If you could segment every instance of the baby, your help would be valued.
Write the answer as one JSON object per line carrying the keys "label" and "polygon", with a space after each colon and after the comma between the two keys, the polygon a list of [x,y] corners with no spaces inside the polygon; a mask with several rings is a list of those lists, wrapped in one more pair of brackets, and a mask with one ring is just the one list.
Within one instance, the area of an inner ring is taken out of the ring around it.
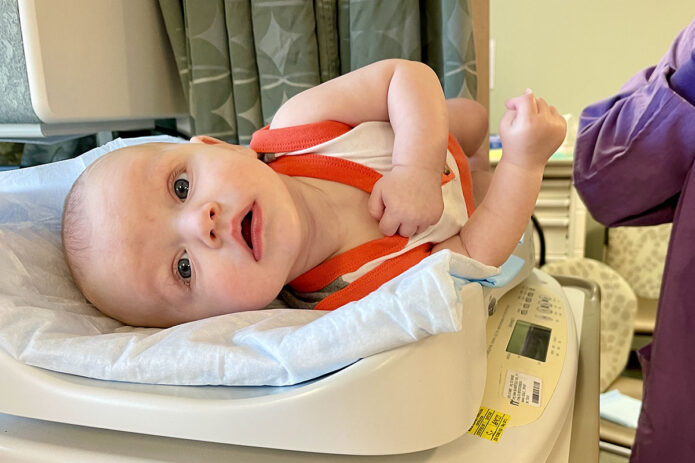
{"label": "baby", "polygon": [[[79,177],[67,198],[63,219],[63,242],[70,272],[85,297],[104,313],[130,325],[163,327],[222,314],[264,308],[280,294],[294,306],[331,309],[361,297],[430,254],[446,248],[493,266],[500,266],[512,252],[531,216],[546,161],[564,139],[565,122],[555,109],[529,91],[509,101],[499,129],[505,153],[491,176],[484,144],[487,132],[487,114],[476,102],[460,99],[445,101],[436,73],[422,63],[385,59],[305,91],[288,100],[276,113],[270,126],[255,133],[250,148],[232,145],[203,135],[183,144],[145,144],[117,150],[98,159]],[[475,186],[477,209],[470,193]],[[267,153],[265,162],[259,159],[259,153]]]}

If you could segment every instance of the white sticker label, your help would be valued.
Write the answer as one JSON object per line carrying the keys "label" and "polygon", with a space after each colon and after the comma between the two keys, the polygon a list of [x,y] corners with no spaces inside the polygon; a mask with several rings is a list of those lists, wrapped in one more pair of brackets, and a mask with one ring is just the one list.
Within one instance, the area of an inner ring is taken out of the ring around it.
{"label": "white sticker label", "polygon": [[522,403],[537,407],[541,406],[542,379],[511,370],[507,370],[504,391],[504,397],[508,398],[514,406]]}

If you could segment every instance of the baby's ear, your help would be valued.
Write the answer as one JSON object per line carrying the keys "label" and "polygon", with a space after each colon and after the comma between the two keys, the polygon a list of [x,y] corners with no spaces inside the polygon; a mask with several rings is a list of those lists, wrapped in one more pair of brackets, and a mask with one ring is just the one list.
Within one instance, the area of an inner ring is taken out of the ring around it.
{"label": "baby's ear", "polygon": [[217,144],[227,145],[227,143],[223,141],[209,136],[203,135],[200,136],[195,136],[190,139],[191,144],[192,143],[199,143],[213,145],[219,145]]}

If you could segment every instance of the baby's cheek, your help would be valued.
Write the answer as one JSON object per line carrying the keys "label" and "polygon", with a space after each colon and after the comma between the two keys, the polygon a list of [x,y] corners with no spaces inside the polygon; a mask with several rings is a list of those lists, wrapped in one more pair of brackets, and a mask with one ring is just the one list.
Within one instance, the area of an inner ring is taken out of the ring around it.
{"label": "baby's cheek", "polygon": [[264,307],[265,303],[265,299],[261,293],[264,285],[258,284],[246,274],[244,277],[244,271],[236,269],[232,270],[219,268],[209,282],[207,292],[209,293],[203,296],[208,299],[210,306],[214,306],[217,313],[230,313],[248,310],[253,310]]}

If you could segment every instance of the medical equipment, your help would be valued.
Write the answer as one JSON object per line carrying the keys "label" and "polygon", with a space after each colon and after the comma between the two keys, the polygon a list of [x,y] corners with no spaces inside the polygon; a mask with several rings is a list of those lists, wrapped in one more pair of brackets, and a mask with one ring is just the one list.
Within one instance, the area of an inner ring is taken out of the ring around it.
{"label": "medical equipment", "polygon": [[155,119],[185,117],[188,111],[157,2],[93,2],[89,0],[73,1],[69,3],[37,0],[14,0],[3,2],[3,14],[0,18],[0,40],[3,44],[3,68],[0,72],[0,87],[4,101],[0,109],[0,138],[20,139],[46,137],[45,141],[55,140],[59,137],[107,131],[153,128]]}
{"label": "medical equipment", "polygon": [[[307,384],[282,388],[187,388],[108,383],[44,371],[23,365],[0,354],[3,373],[2,407],[33,409],[42,419],[72,422],[138,432],[133,434],[0,414],[0,455],[4,461],[70,462],[103,461],[228,461],[231,457],[250,462],[299,461],[334,461],[337,456],[198,442],[204,434],[224,434],[252,446],[285,443],[286,447],[323,450],[340,445],[358,455],[396,444],[402,451],[411,446],[410,438],[419,444],[439,433],[442,437],[466,431],[467,425],[456,421],[451,400],[462,393],[449,383],[463,384],[452,349],[461,348],[468,333],[459,332],[434,336],[413,344],[363,360],[343,370]],[[595,364],[598,354],[596,333],[598,317],[595,291],[564,285],[569,303],[553,279],[536,270],[528,280],[500,300],[497,314],[491,317],[487,332],[500,330],[490,345],[492,353],[508,346],[518,322],[527,327],[522,310],[531,288],[537,315],[544,315],[548,299],[554,312],[571,305],[573,311],[584,312],[583,330],[594,338],[583,336],[582,385],[572,417],[574,359],[568,357],[556,387],[544,382],[540,399],[545,407],[538,410],[519,402],[518,410],[542,411],[541,419],[524,425],[514,424],[513,415],[497,443],[467,433],[438,448],[408,454],[377,457],[355,457],[355,461],[480,461],[567,461],[570,434],[589,433],[584,442],[573,442],[574,454],[581,452],[581,461],[591,461],[592,452],[597,454],[597,374],[588,368]],[[570,355],[576,355],[576,344],[571,337],[572,316],[565,320],[568,337],[564,340],[553,331],[549,338],[540,322],[536,331],[526,330],[525,338],[550,341],[546,355],[553,355],[552,344],[563,344]],[[531,343],[513,343],[509,348],[538,358],[545,349],[543,341],[530,350]],[[506,353],[507,361],[518,362],[511,367],[529,373],[522,363],[538,362],[522,355]],[[220,417],[236,408],[237,417],[247,413],[242,422]],[[10,381],[17,386],[14,394],[8,394],[6,389]],[[502,404],[500,413],[518,406]],[[500,334],[511,327],[511,338]],[[164,433],[182,438],[155,437]],[[273,418],[286,426],[275,428]],[[363,434],[356,423],[369,428]],[[489,370],[493,378],[503,373]]]}
{"label": "medical equipment", "polygon": [[[382,455],[425,451],[488,454],[494,449],[510,449],[519,455],[518,442],[523,442],[530,462],[550,451],[545,440],[555,441],[571,407],[576,369],[576,337],[562,289],[549,277],[539,272],[504,296],[528,274],[532,260],[532,240],[526,239],[516,248],[516,260],[525,266],[505,287],[499,284],[505,275],[481,278],[486,288],[469,280],[476,268],[474,264],[459,265],[454,257],[450,272],[431,278],[437,287],[449,286],[459,292],[458,300],[465,301],[460,331],[428,337],[422,341],[365,358],[333,374],[287,388],[258,387],[232,388],[153,386],[100,381],[46,371],[25,365],[3,352],[0,357],[4,380],[0,385],[0,411],[9,415],[182,439],[309,452]],[[9,209],[2,222],[18,217],[37,228],[54,223],[65,188],[86,164],[109,148],[105,147],[66,162],[6,173],[3,184]],[[514,445],[487,448],[483,439],[466,434],[478,411],[481,404],[509,417],[506,441]],[[539,405],[540,409],[521,413],[495,401],[495,390],[482,399],[486,375],[489,390],[502,371],[512,371],[499,378],[504,388],[530,381],[542,383],[536,401],[508,395],[520,408]],[[486,368],[485,320],[490,312],[491,347],[504,340],[505,350],[490,347],[491,363],[507,350],[518,365]],[[60,350],[66,332],[49,331],[50,345]],[[17,418],[8,417],[7,432],[22,431]],[[29,319],[29,307],[9,319],[22,322]],[[528,439],[527,429],[547,435],[542,441]],[[16,345],[8,351],[19,359],[30,359]],[[448,252],[433,254],[424,264],[448,258]],[[17,329],[8,334],[19,339],[19,344],[37,344],[33,338],[23,342]],[[424,309],[434,309],[435,301],[430,298],[422,302]],[[403,279],[422,270],[417,266],[403,274]],[[31,262],[25,261],[18,270],[28,273]],[[10,253],[7,260],[11,261],[28,257]],[[133,364],[141,369],[144,363],[138,363],[139,348]],[[555,362],[560,356],[562,367],[547,367]],[[18,448],[16,440],[4,446],[9,449]],[[26,288],[38,293],[40,286],[31,285]],[[42,310],[55,319],[58,312]],[[399,284],[399,277],[384,285]],[[118,140],[109,144],[118,147],[123,142]],[[395,286],[392,294],[404,294]],[[404,302],[418,299],[415,293]],[[34,454],[35,461],[46,455]],[[51,351],[40,354],[51,357]]]}

